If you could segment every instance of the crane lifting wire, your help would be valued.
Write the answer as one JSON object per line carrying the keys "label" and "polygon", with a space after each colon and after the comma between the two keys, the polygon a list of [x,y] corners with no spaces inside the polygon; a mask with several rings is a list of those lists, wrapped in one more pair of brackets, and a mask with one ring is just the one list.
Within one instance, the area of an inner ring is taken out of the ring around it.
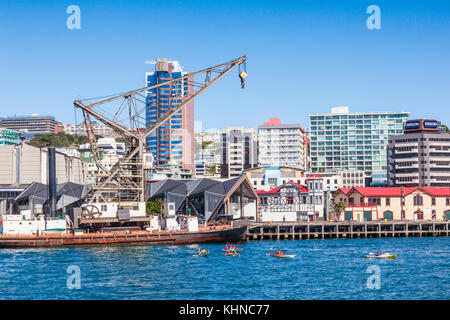
{"label": "crane lifting wire", "polygon": [[[247,76],[245,64],[247,58],[243,56],[229,62],[184,75],[180,77],[135,90],[112,96],[78,100],[74,100],[74,106],[82,110],[84,122],[94,161],[97,168],[93,190],[90,194],[89,202],[107,202],[111,201],[128,202],[145,202],[145,196],[144,157],[146,140],[150,134],[160,127],[174,115],[235,68],[239,67],[239,77],[241,81],[241,88],[245,87],[244,83]],[[118,135],[128,141],[129,149],[115,165],[108,167],[102,165],[94,129],[92,118],[101,122],[110,128]],[[153,89],[162,90],[168,90],[172,92],[168,103],[169,107],[167,112],[159,115],[156,121],[146,127],[146,110],[149,105],[148,97]],[[182,88],[188,88],[189,95],[183,94]],[[204,77],[204,81],[198,82],[193,79]]]}

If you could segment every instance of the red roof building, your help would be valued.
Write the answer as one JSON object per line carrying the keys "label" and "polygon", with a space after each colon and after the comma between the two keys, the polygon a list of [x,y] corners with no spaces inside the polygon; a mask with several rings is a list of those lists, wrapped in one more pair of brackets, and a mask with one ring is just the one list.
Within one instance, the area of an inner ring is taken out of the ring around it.
{"label": "red roof building", "polygon": [[439,220],[450,219],[450,187],[422,187],[416,186],[414,187],[355,187],[350,189],[342,188],[336,191],[333,195],[333,199],[335,203],[342,202],[347,205],[344,214],[339,217],[342,220],[371,221],[369,220]]}

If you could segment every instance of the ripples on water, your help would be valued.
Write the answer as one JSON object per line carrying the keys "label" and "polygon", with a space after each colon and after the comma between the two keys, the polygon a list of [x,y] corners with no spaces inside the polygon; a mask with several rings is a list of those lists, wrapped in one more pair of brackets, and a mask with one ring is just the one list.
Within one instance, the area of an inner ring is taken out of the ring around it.
{"label": "ripples on water", "polygon": [[[148,246],[39,249],[0,250],[0,299],[7,299],[450,299],[450,239],[445,237],[434,238],[422,238],[280,241],[254,241],[243,244],[244,249],[240,257],[225,257],[222,244],[205,245],[210,251],[210,257],[193,257],[195,246]],[[375,263],[381,271],[381,288],[377,290],[366,288],[366,282],[368,277],[367,268]],[[66,269],[72,265],[77,265],[81,271],[81,289],[68,289],[66,283],[68,276]],[[362,255],[378,250],[398,253],[397,259],[365,259]],[[272,249],[280,249],[297,256],[290,260],[277,260],[264,254]]]}

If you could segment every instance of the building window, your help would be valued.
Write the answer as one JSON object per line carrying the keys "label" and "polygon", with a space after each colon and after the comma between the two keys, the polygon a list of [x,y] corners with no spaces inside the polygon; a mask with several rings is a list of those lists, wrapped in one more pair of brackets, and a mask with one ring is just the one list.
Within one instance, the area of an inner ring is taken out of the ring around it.
{"label": "building window", "polygon": [[417,216],[417,220],[422,220],[424,219],[423,214],[423,212],[419,210],[417,211],[416,212]]}
{"label": "building window", "polygon": [[386,206],[390,206],[390,198],[386,198]]}
{"label": "building window", "polygon": [[385,211],[384,214],[384,219],[389,220],[393,220],[393,212],[391,211]]}
{"label": "building window", "polygon": [[436,204],[436,200],[433,196],[432,201],[432,205],[435,206]]}
{"label": "building window", "polygon": [[423,197],[419,195],[416,195],[414,198],[414,205],[417,206],[422,206],[423,204]]}

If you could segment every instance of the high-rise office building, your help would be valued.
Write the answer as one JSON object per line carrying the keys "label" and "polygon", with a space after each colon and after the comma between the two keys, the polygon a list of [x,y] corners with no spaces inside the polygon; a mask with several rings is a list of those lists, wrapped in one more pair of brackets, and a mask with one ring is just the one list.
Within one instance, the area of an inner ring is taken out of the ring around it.
{"label": "high-rise office building", "polygon": [[21,132],[27,140],[31,138],[36,134],[42,134],[55,133],[59,132],[59,127],[58,123],[53,116],[49,116],[34,114],[30,116],[19,116],[0,118],[0,126],[5,128],[10,129]]}
{"label": "high-rise office building", "polygon": [[[147,150],[152,152],[154,156],[155,166],[165,166],[170,160],[174,160],[184,168],[194,170],[194,102],[187,103],[184,108],[176,113],[167,121],[157,129],[151,133],[147,139]],[[180,105],[184,99],[193,93],[193,88],[187,78],[181,81],[158,87],[147,91],[146,104],[146,125],[149,126],[155,123],[170,110]],[[159,58],[156,63],[155,72],[146,72],[146,85],[149,86],[184,76],[188,74],[181,66],[178,61],[169,61],[164,58]]]}
{"label": "high-rise office building", "polygon": [[439,132],[439,123],[435,120],[423,119],[406,121],[404,134],[390,137],[388,148],[389,176],[389,182],[390,186],[403,186],[408,187],[412,186],[433,187],[450,187],[450,135],[448,134]]}
{"label": "high-rise office building", "polygon": [[221,155],[221,171],[220,169],[221,178],[230,178],[238,176],[242,173],[243,170],[255,167],[257,164],[257,135],[255,129],[251,128],[237,127],[230,127],[225,129],[224,129],[220,137]]}
{"label": "high-rise office building", "polygon": [[262,166],[289,166],[299,168],[305,170],[307,169],[308,139],[307,134],[300,124],[281,124],[280,118],[270,118],[269,122],[266,122],[262,125],[258,127],[258,164]]}
{"label": "high-rise office building", "polygon": [[357,170],[364,171],[366,175],[372,178],[372,185],[387,185],[387,153],[388,137],[403,134],[403,127],[410,113],[405,112],[381,112],[359,113],[350,113],[348,107],[332,108],[332,114],[313,114],[309,115],[310,123],[310,156],[311,170],[315,172],[334,170]]}

